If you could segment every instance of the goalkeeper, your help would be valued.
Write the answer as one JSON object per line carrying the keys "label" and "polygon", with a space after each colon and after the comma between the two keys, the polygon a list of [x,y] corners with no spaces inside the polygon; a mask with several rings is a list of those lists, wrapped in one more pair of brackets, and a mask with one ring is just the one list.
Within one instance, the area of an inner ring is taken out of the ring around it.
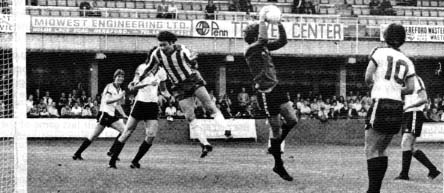
{"label": "goalkeeper", "polygon": [[[281,155],[280,145],[290,131],[297,123],[297,119],[294,108],[292,107],[291,103],[284,93],[287,93],[278,84],[275,67],[273,63],[270,51],[277,50],[286,45],[287,41],[286,33],[282,24],[278,20],[277,23],[279,31],[279,40],[268,40],[268,27],[266,15],[269,10],[265,9],[259,13],[260,20],[259,24],[255,23],[248,26],[244,31],[244,39],[249,45],[245,53],[246,62],[252,75],[255,89],[260,93],[258,99],[268,118],[271,126],[270,138],[271,146],[269,150],[275,161],[273,171],[285,180],[291,181],[294,179],[286,172]],[[281,117],[285,120],[281,122]],[[272,100],[273,104],[269,104]]]}

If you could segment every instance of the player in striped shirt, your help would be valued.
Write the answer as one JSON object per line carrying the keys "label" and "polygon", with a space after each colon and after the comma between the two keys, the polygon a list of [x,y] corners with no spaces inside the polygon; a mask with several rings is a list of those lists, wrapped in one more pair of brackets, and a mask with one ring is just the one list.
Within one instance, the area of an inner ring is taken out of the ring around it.
{"label": "player in striped shirt", "polygon": [[168,31],[163,31],[158,34],[157,38],[160,46],[151,54],[147,60],[149,66],[141,77],[142,78],[151,71],[157,69],[159,66],[165,69],[173,85],[171,89],[173,94],[179,102],[179,105],[190,125],[190,129],[194,130],[198,135],[198,139],[202,146],[202,151],[201,158],[205,157],[213,148],[207,140],[206,136],[202,127],[196,122],[194,110],[195,109],[193,96],[196,96],[202,103],[205,108],[211,112],[217,124],[226,130],[229,130],[226,124],[225,119],[220,111],[211,99],[209,94],[205,87],[206,83],[197,70],[191,67],[196,63],[196,57],[191,57],[190,51],[184,46],[176,43],[177,39],[176,35]]}
{"label": "player in striped shirt", "polygon": [[[72,158],[75,160],[83,160],[81,155],[84,150],[102,133],[105,127],[110,127],[116,130],[120,133],[123,131],[125,126],[122,120],[118,118],[115,114],[116,109],[125,119],[127,116],[123,110],[121,103],[124,99],[125,91],[120,87],[124,80],[124,70],[119,69],[114,72],[114,82],[107,85],[102,93],[101,102],[97,119],[97,125],[95,129],[83,142],[79,148],[75,153]],[[116,139],[121,135],[119,134]]]}
{"label": "player in striped shirt", "polygon": [[405,96],[404,105],[404,109],[402,131],[403,135],[402,136],[401,149],[402,147],[402,170],[399,176],[394,179],[397,180],[410,180],[408,175],[412,156],[429,169],[428,177],[432,179],[436,178],[441,172],[437,170],[437,168],[433,164],[421,150],[414,147],[416,138],[421,135],[422,127],[423,123],[425,119],[424,112],[425,106],[428,100],[426,91],[423,80],[419,76],[415,76],[414,79],[415,79],[414,86],[415,88],[413,93]]}

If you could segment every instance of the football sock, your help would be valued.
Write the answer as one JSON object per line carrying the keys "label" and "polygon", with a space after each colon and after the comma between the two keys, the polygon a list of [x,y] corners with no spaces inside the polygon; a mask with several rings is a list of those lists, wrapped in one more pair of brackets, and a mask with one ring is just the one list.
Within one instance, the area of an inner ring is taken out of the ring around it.
{"label": "football sock", "polygon": [[114,151],[112,153],[112,159],[117,159],[124,146],[125,143],[123,143],[118,140],[116,140],[114,145],[115,145]]}
{"label": "football sock", "polygon": [[190,122],[190,126],[191,130],[194,130],[196,132],[199,142],[204,145],[210,145],[210,144],[207,140],[206,136],[203,129],[202,130],[201,126],[196,123],[196,120],[194,120]]}
{"label": "football sock", "polygon": [[93,142],[88,139],[85,139],[79,148],[75,153],[75,155],[81,155],[84,150]]}
{"label": "football sock", "polygon": [[121,135],[121,133],[119,133],[119,135],[115,138],[114,142],[111,147],[110,146],[109,152],[113,152],[115,148],[116,142],[117,140],[118,142],[118,140]]}
{"label": "football sock", "polygon": [[414,152],[413,153],[413,157],[414,157],[422,164],[430,170],[428,171],[436,171],[437,169],[431,162],[427,157],[422,151],[418,149]]}
{"label": "football sock", "polygon": [[408,151],[403,151],[402,154],[402,170],[400,174],[400,176],[406,177],[408,176],[411,163],[412,157],[412,151],[410,150]]}
{"label": "football sock", "polygon": [[382,157],[378,157],[370,159],[367,160],[369,182],[368,193],[379,193],[381,188],[382,182],[386,172],[388,164],[388,157],[384,156]]}
{"label": "football sock", "polygon": [[152,145],[153,144],[149,144],[144,140],[142,144],[141,144],[137,153],[132,162],[134,163],[138,163],[143,156],[147,153],[149,149]]}
{"label": "football sock", "polygon": [[283,161],[281,157],[280,148],[280,140],[278,139],[270,139],[271,143],[271,154],[273,155],[275,162],[275,167],[283,167]]}

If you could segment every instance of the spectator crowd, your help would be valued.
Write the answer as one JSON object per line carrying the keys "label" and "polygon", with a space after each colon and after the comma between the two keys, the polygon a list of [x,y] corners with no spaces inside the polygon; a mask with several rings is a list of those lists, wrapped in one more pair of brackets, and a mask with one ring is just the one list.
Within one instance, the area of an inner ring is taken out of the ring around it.
{"label": "spectator crowd", "polygon": [[[302,94],[297,92],[294,97],[288,92],[283,94],[291,101],[299,119],[317,119],[324,121],[342,119],[364,119],[372,103],[368,92],[364,93],[350,91],[346,96],[325,96],[311,92]],[[81,118],[92,118],[97,116],[100,105],[100,94],[93,98],[87,95],[85,91],[79,91],[75,89],[68,93],[62,92],[58,98],[53,98],[47,90],[44,94],[40,94],[40,89],[36,89],[34,93],[29,95],[26,104],[28,117],[33,118],[42,117]],[[231,88],[226,95],[216,97],[212,91],[209,92],[211,97],[226,118],[265,118],[265,113],[258,101],[258,96],[247,92],[245,88],[241,88],[237,93]],[[184,115],[174,97],[168,98],[159,95],[159,106],[160,116],[171,121],[177,118],[184,118]],[[444,121],[444,96],[437,95],[427,103],[425,113],[427,120],[437,122]],[[207,111],[202,105],[199,100],[195,99],[195,111],[197,118],[211,118],[211,113]],[[134,93],[130,93],[125,97],[125,101],[122,105],[126,113],[129,114],[131,107],[135,101]],[[4,109],[3,102],[0,107]]]}

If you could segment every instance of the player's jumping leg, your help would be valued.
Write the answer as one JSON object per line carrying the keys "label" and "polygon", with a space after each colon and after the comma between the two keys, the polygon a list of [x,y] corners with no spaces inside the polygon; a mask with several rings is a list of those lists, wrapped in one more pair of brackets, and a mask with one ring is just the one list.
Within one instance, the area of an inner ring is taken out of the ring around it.
{"label": "player's jumping leg", "polygon": [[98,123],[93,133],[85,139],[79,148],[74,154],[72,157],[75,160],[83,160],[82,156],[81,155],[83,151],[87,149],[92,142],[94,140],[101,134],[105,127],[99,124]]}
{"label": "player's jumping leg", "polygon": [[113,168],[116,169],[116,162],[120,153],[122,150],[124,146],[126,141],[131,135],[134,131],[137,125],[138,121],[139,120],[137,120],[131,116],[130,116],[125,126],[125,130],[123,131],[121,136],[115,142],[112,146],[114,147],[112,150],[111,154],[112,154],[111,158],[109,162],[109,168]]}
{"label": "player's jumping leg", "polygon": [[[275,165],[273,169],[279,176],[288,181],[292,181],[294,179],[287,172],[284,165],[281,155],[281,145],[284,140],[293,127],[297,124],[297,120],[294,108],[293,108],[289,102],[287,102],[280,105],[280,111],[279,115],[272,119],[270,123],[273,129],[273,135],[270,139],[270,145],[271,143],[270,151],[273,156],[275,160]],[[280,115],[285,119],[281,125],[281,119]]]}
{"label": "player's jumping leg", "polygon": [[395,180],[409,180],[409,171],[411,163],[412,157],[413,147],[415,138],[412,133],[404,133],[402,139],[401,145],[402,151],[402,169],[398,177],[395,178]]}
{"label": "player's jumping leg", "polygon": [[201,144],[202,148],[202,151],[201,158],[205,157],[213,149],[211,145],[208,141],[204,132],[203,128],[197,123],[195,119],[194,106],[194,100],[192,97],[188,97],[179,101],[179,105],[181,109],[184,113],[185,117],[189,123],[190,125],[190,129],[194,131],[197,135],[198,139]]}
{"label": "player's jumping leg", "polygon": [[197,98],[201,101],[204,108],[212,112],[212,117],[214,117],[214,120],[218,126],[224,128],[226,136],[231,139],[231,130],[227,125],[226,121],[223,115],[220,110],[216,107],[216,104],[212,101],[208,92],[204,86],[200,86],[202,87],[197,88],[194,93]]}
{"label": "player's jumping leg", "polygon": [[138,151],[136,155],[132,161],[130,167],[133,168],[140,168],[140,166],[139,162],[142,158],[149,150],[153,143],[153,141],[156,136],[158,129],[158,121],[156,120],[149,120],[145,122],[146,127],[145,132],[146,130],[146,136],[144,140],[140,146]]}
{"label": "player's jumping leg", "polygon": [[383,134],[377,131],[372,128],[365,131],[365,154],[366,152],[368,171],[369,185],[367,193],[379,193],[381,188],[382,182],[386,172],[388,165],[388,158],[385,151],[391,140],[394,135]]}

